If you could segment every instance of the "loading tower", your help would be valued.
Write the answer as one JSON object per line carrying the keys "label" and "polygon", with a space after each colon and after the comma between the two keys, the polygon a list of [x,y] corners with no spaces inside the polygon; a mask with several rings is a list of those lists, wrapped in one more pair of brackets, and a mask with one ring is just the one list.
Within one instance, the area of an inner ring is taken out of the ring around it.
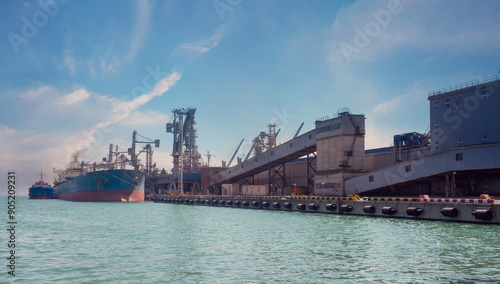
{"label": "loading tower", "polygon": [[183,173],[199,173],[200,169],[200,162],[201,156],[198,151],[196,141],[195,116],[196,108],[182,108],[172,110],[173,116],[173,122],[166,123],[166,133],[173,133],[173,148],[172,152],[173,162],[173,175],[177,182],[181,194],[184,193]]}

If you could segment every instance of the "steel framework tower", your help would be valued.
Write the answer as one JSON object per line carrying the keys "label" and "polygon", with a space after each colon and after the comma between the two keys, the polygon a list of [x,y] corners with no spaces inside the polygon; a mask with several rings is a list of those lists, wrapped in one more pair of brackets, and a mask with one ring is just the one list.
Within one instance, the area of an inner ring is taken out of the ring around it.
{"label": "steel framework tower", "polygon": [[172,152],[173,160],[173,173],[174,177],[177,177],[177,182],[179,186],[179,190],[182,195],[184,193],[183,182],[183,173],[199,173],[201,155],[199,154],[196,142],[195,115],[196,108],[189,108],[176,109],[172,110],[173,115],[173,123],[166,123],[166,133],[173,133],[173,148]]}

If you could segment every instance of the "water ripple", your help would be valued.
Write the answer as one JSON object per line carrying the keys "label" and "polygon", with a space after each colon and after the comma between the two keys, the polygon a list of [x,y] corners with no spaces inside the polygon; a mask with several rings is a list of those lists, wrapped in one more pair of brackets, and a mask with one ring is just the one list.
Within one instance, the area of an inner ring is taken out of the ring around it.
{"label": "water ripple", "polygon": [[[25,199],[19,204],[18,221],[17,273],[13,283],[298,283],[500,283],[500,227],[481,225],[317,214],[148,203],[83,203],[54,200],[33,201]],[[6,253],[2,247],[2,256]]]}

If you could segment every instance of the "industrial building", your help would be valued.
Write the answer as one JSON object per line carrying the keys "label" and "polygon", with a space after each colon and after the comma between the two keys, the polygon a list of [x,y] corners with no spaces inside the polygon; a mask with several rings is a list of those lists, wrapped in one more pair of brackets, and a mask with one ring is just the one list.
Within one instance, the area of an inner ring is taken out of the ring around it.
{"label": "industrial building", "polygon": [[[482,194],[496,195],[500,193],[500,126],[496,123],[500,118],[500,114],[497,110],[500,105],[500,75],[490,77],[430,92],[428,96],[430,108],[430,132],[426,134],[411,133],[395,136],[393,147],[367,154],[365,159],[370,166],[369,172],[361,176],[345,180],[346,194],[364,193],[362,195],[417,195],[424,194],[436,196],[478,196]],[[395,159],[390,159],[391,154]]]}
{"label": "industrial building", "polygon": [[394,135],[393,144],[379,149],[365,149],[365,117],[361,114],[353,114],[347,109],[341,109],[331,117],[320,118],[314,123],[316,128],[285,142],[276,146],[276,125],[269,125],[269,133],[260,133],[253,142],[253,157],[250,151],[245,159],[237,159],[236,165],[225,167],[214,168],[200,165],[195,139],[194,118],[195,109],[175,110],[174,124],[167,124],[167,132],[174,133],[174,173],[157,177],[158,193],[180,192],[197,194],[262,195],[278,195],[301,194],[323,196],[344,196],[353,194],[395,196],[416,196],[420,195],[445,196],[477,196],[484,193],[492,195],[500,194],[500,126],[495,122],[500,121],[500,113],[496,110],[500,105],[500,75],[429,92],[430,128],[428,133],[413,132]]}

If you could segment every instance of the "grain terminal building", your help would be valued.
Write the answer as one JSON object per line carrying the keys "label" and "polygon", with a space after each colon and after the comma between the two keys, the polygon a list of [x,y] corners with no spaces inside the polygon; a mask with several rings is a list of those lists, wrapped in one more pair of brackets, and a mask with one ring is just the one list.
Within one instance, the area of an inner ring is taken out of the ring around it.
{"label": "grain terminal building", "polygon": [[[372,194],[395,195],[412,195],[427,194],[435,196],[477,196],[483,193],[495,195],[500,193],[500,116],[500,76],[494,76],[486,79],[466,83],[435,91],[429,93],[428,99],[430,103],[430,122],[431,128],[428,142],[423,135],[415,134],[405,141],[407,145],[402,146],[396,142],[400,136],[396,134],[394,146],[390,149],[374,155],[365,154],[365,160],[372,159],[375,163],[384,165],[380,168],[374,167],[370,172],[358,177],[345,180],[346,194],[361,193],[368,195]],[[387,163],[388,156],[394,156],[393,162]]]}
{"label": "grain terminal building", "polygon": [[266,185],[269,194],[284,193],[286,188],[306,188],[305,193],[311,193],[322,196],[343,196],[351,194],[397,196],[412,196],[424,194],[435,196],[477,196],[484,193],[492,195],[500,194],[500,92],[500,75],[482,79],[435,91],[429,92],[430,130],[427,134],[409,133],[394,136],[394,143],[388,147],[368,150],[364,149],[364,116],[352,114],[348,111],[340,111],[334,117],[317,120],[315,129],[244,162],[220,172],[210,177],[208,190],[217,193],[217,186],[223,184],[237,184],[235,194],[241,193],[241,188],[246,185]]}

